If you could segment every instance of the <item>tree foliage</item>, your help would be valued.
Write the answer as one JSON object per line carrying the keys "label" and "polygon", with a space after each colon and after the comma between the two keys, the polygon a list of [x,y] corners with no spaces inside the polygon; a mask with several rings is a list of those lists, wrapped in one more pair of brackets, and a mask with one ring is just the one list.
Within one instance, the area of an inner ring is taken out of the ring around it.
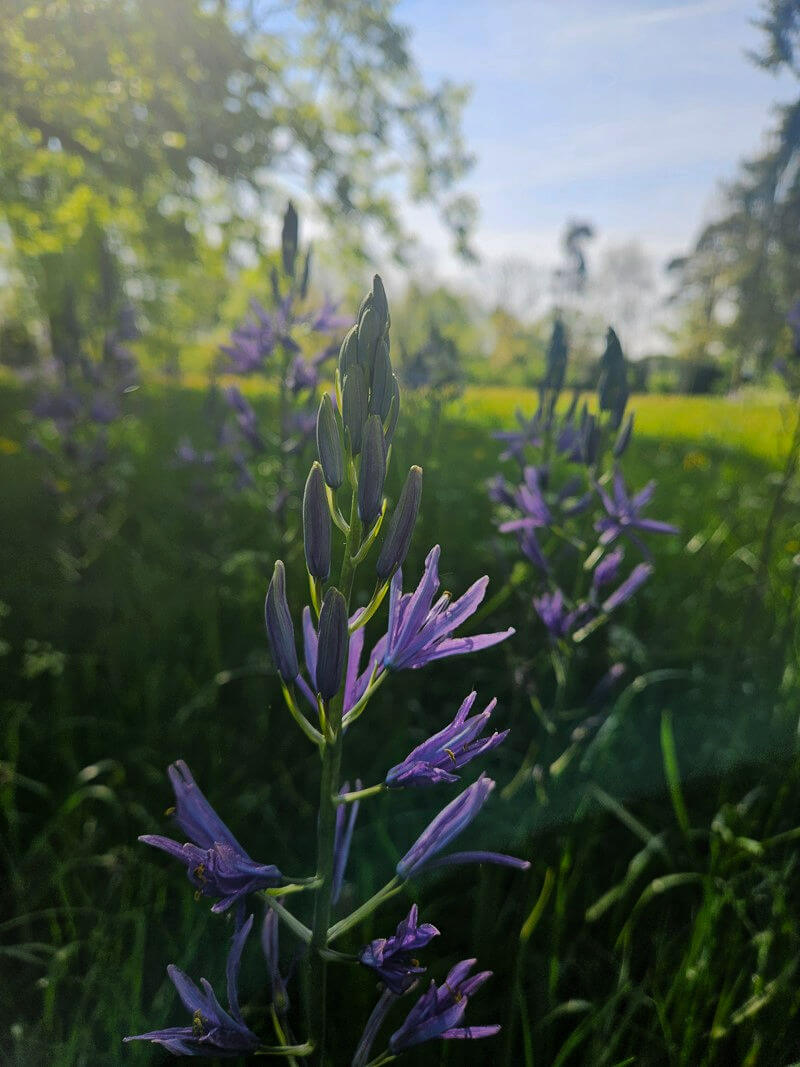
{"label": "tree foliage", "polygon": [[6,0],[0,44],[0,239],[10,260],[23,271],[31,298],[28,310],[46,320],[55,343],[75,332],[110,325],[127,290],[155,323],[168,321],[173,333],[210,315],[234,267],[257,262],[269,244],[263,220],[282,207],[287,189],[309,196],[339,241],[361,249],[380,239],[401,257],[409,242],[399,207],[400,197],[435,202],[461,253],[467,253],[474,208],[452,190],[471,162],[460,140],[459,115],[466,92],[447,82],[430,90],[424,83],[411,55],[408,31],[395,20],[394,0],[365,5],[354,0],[297,0],[279,8],[231,5],[216,0],[52,0],[32,5],[28,0]]}

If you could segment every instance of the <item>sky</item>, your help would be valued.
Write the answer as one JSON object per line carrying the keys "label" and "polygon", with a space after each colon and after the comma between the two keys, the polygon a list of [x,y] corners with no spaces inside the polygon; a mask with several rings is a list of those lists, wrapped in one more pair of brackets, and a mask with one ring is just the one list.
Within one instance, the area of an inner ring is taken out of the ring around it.
{"label": "sky", "polygon": [[[549,266],[559,260],[559,238],[567,218],[588,219],[596,226],[599,245],[638,240],[659,265],[686,250],[715,206],[720,181],[735,177],[738,160],[758,152],[775,102],[790,99],[797,86],[755,66],[745,54],[760,47],[761,33],[753,22],[760,10],[755,0],[400,0],[396,16],[412,30],[411,50],[429,84],[444,78],[473,86],[464,114],[464,139],[478,161],[462,188],[477,198],[481,213],[475,243],[480,254],[489,260],[518,255]],[[443,278],[462,271],[448,251],[448,237],[430,209],[407,209],[409,223],[423,236],[424,257]]]}

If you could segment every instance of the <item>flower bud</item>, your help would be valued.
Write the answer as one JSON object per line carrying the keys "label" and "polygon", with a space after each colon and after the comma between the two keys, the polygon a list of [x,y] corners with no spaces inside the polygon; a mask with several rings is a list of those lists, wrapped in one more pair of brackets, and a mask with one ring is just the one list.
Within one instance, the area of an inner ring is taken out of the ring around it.
{"label": "flower bud", "polygon": [[307,569],[312,577],[324,582],[329,577],[331,560],[331,516],[329,511],[322,467],[318,462],[313,462],[305,487],[303,502],[303,527],[304,547]]}
{"label": "flower bud", "polygon": [[388,345],[383,337],[377,343],[375,359],[372,375],[372,383],[369,406],[370,412],[378,415],[383,421],[389,412],[393,393],[392,370]]}
{"label": "flower bud", "polygon": [[387,413],[387,420],[385,432],[385,440],[387,448],[391,444],[398,420],[400,408],[400,394],[399,383],[396,376],[392,374],[392,392],[389,410]]}
{"label": "flower bud", "polygon": [[357,326],[353,326],[345,336],[340,349],[339,360],[338,364],[340,381],[343,383],[345,378],[352,368],[357,362],[357,340],[358,330]]}
{"label": "flower bud", "polygon": [[317,691],[323,700],[329,700],[337,693],[341,685],[349,644],[347,609],[345,599],[338,589],[331,587],[325,595],[320,612],[318,634],[318,647],[316,671],[316,681]]}
{"label": "flower bud", "polygon": [[283,562],[279,560],[275,563],[273,575],[268,588],[265,604],[265,622],[272,653],[279,674],[285,683],[292,683],[299,673],[299,666],[296,651],[292,621],[286,596],[285,570]]}
{"label": "flower bud", "polygon": [[383,333],[389,325],[390,321],[387,296],[380,276],[376,274],[373,279],[372,294],[372,305],[378,321],[379,330],[379,334]]}
{"label": "flower bud", "polygon": [[350,450],[354,456],[359,454],[362,446],[363,432],[368,413],[368,392],[365,378],[360,366],[355,365],[348,373],[344,381],[342,391],[342,415],[345,428],[349,432]]}
{"label": "flower bud", "polygon": [[298,218],[295,208],[290,200],[284,215],[281,240],[283,268],[286,275],[293,276],[298,243]]}
{"label": "flower bud", "polygon": [[422,489],[422,469],[418,466],[412,466],[404,484],[398,501],[392,514],[388,529],[382,545],[376,565],[376,571],[379,581],[385,582],[404,561],[409,548],[420,505]]}
{"label": "flower bud", "polygon": [[358,482],[358,514],[365,526],[371,526],[381,510],[386,467],[386,461],[382,425],[377,415],[369,415],[364,433],[362,453]]}
{"label": "flower bud", "polygon": [[365,370],[365,375],[369,380],[371,376],[376,354],[376,346],[379,336],[379,324],[377,316],[372,306],[368,306],[361,317],[358,326],[358,362]]}
{"label": "flower bud", "polygon": [[551,338],[548,346],[546,360],[546,374],[543,387],[551,389],[555,395],[559,393],[563,385],[566,369],[568,350],[566,332],[563,324],[560,319],[556,319],[554,323]]}
{"label": "flower bud", "polygon": [[325,481],[331,489],[338,489],[342,484],[344,477],[344,459],[343,446],[330,395],[325,393],[322,398],[317,416],[316,431],[317,448],[324,475]]}

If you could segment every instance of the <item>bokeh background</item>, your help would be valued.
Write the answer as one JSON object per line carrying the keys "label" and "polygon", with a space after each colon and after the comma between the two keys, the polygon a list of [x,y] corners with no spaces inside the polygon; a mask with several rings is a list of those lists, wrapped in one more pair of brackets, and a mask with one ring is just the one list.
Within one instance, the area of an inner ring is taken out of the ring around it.
{"label": "bokeh background", "polygon": [[[294,872],[312,867],[318,765],[284,710],[263,627],[263,596],[276,557],[285,558],[295,606],[306,596],[299,512],[319,398],[331,385],[338,346],[376,269],[386,282],[392,317],[392,354],[404,394],[386,494],[394,501],[410,463],[425,466],[424,502],[405,572],[415,583],[431,545],[442,544],[442,587],[458,594],[484,573],[492,582],[473,631],[517,628],[513,639],[482,654],[400,674],[381,690],[347,746],[345,776],[371,784],[450,717],[470,688],[498,700],[496,724],[513,732],[486,764],[499,786],[470,840],[530,858],[529,873],[475,867],[422,879],[410,892],[443,934],[430,958],[437,979],[454,960],[473,955],[496,974],[470,1007],[471,1021],[504,1024],[493,1044],[434,1043],[409,1054],[409,1063],[787,1065],[800,1060],[798,713],[800,274],[800,4],[795,0],[613,0],[517,3],[206,0],[0,0],[0,861],[0,1057],[17,1066],[169,1062],[156,1047],[122,1044],[122,1036],[182,1021],[166,962],[222,986],[227,929],[165,858],[136,843],[137,834],[168,831],[166,765],[181,757],[252,855]],[[652,513],[681,531],[649,542],[654,570],[645,587],[584,645],[555,726],[553,645],[531,599],[544,580],[507,533],[490,480],[516,471],[495,435],[536,412],[554,321],[564,325],[570,348],[559,412],[574,393],[593,413],[608,326],[621,341],[636,428],[623,460],[628,485],[657,481]],[[346,911],[379,887],[442,797],[418,793],[363,804],[341,907]],[[345,968],[332,993],[333,1062],[347,1064],[376,995],[372,979]],[[252,1026],[267,1018],[266,967],[253,938],[241,980]],[[623,682],[599,706],[592,689],[611,663],[625,663]],[[390,933],[402,915],[391,907],[363,925],[360,941]],[[297,256],[285,258],[299,217]]]}

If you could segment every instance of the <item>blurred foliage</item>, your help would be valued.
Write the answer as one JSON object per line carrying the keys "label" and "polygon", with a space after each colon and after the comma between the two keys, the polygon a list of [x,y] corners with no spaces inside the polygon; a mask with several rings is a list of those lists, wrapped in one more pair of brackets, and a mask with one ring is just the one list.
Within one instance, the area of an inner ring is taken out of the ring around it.
{"label": "blurred foliage", "polygon": [[75,345],[81,333],[110,328],[121,303],[130,298],[145,314],[145,323],[174,360],[181,340],[214,323],[232,272],[265,256],[264,208],[284,199],[286,186],[309,192],[339,245],[366,257],[370,238],[384,241],[401,258],[410,243],[396,207],[403,182],[412,200],[435,202],[461,253],[467,255],[474,207],[452,189],[470,165],[458,131],[465,90],[448,83],[427,89],[414,63],[407,30],[396,21],[393,0],[367,5],[352,0],[233,5],[197,0],[91,0],[10,1],[4,6],[0,61],[0,246],[22,283],[20,299],[25,317],[46,323],[52,345]]}

